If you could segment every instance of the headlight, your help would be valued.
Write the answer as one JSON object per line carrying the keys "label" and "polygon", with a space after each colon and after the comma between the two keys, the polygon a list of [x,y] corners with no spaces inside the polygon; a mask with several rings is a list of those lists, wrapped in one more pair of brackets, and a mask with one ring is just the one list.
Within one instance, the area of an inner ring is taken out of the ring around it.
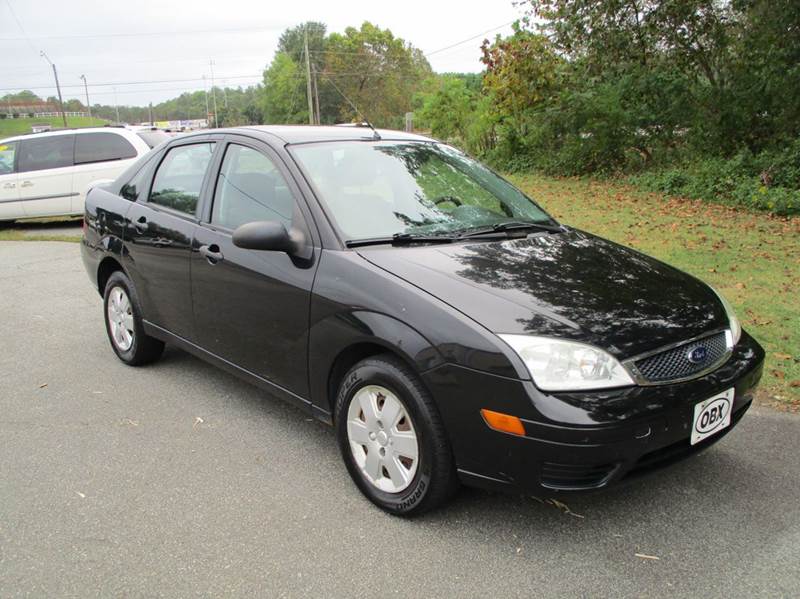
{"label": "headlight", "polygon": [[537,388],[547,391],[561,391],[608,388],[635,385],[633,379],[617,360],[603,350],[582,343],[542,337],[502,334],[498,336],[511,346],[525,363]]}
{"label": "headlight", "polygon": [[737,317],[733,308],[731,305],[720,292],[712,287],[712,289],[720,300],[723,306],[727,316],[732,337],[733,344],[735,345],[740,340],[742,329],[740,322]]}

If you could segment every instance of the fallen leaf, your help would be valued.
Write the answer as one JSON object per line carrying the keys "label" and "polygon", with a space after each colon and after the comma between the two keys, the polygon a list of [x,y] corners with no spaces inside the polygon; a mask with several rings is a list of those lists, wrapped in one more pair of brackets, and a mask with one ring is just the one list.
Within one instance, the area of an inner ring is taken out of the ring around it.
{"label": "fallen leaf", "polygon": [[792,388],[800,388],[800,380],[794,380],[788,385]]}
{"label": "fallen leaf", "polygon": [[560,501],[551,498],[546,501],[564,513],[572,516],[583,520],[584,516],[576,513],[571,510],[567,505]]}
{"label": "fallen leaf", "polygon": [[790,354],[780,353],[774,353],[773,356],[778,359],[785,360],[789,360],[793,358]]}
{"label": "fallen leaf", "polygon": [[633,554],[639,558],[649,560],[660,560],[660,558],[656,556],[638,553]]}
{"label": "fallen leaf", "polygon": [[41,383],[38,388],[41,389],[46,388],[48,385],[48,383]]}

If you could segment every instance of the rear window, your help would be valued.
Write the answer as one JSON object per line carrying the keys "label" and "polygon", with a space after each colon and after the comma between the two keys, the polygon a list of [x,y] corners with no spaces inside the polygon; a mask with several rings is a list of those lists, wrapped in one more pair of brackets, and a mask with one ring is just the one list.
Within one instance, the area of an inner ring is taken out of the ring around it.
{"label": "rear window", "polygon": [[82,133],[76,136],[75,149],[75,164],[80,164],[128,159],[136,157],[137,153],[132,144],[122,136],[111,132]]}
{"label": "rear window", "polygon": [[59,135],[27,139],[21,141],[20,145],[18,163],[18,171],[24,172],[72,166],[75,134]]}
{"label": "rear window", "polygon": [[151,149],[165,141],[171,137],[163,131],[159,130],[151,130],[149,131],[140,131],[136,133]]}

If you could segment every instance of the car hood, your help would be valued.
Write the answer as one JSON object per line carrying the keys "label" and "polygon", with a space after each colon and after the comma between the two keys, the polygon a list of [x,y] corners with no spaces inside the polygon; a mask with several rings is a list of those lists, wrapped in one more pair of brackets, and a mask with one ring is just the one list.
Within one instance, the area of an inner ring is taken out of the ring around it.
{"label": "car hood", "polygon": [[572,339],[604,348],[617,358],[626,358],[728,326],[725,310],[711,288],[697,279],[648,256],[578,230],[568,229],[558,233],[544,233],[518,239],[404,247],[365,247],[358,250],[363,258],[440,299],[495,333],[530,334]]}

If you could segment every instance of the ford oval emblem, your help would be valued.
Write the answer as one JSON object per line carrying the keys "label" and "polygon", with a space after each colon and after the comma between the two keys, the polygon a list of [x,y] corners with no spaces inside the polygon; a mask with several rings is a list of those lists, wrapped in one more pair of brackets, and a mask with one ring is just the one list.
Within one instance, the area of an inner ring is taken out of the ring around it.
{"label": "ford oval emblem", "polygon": [[689,350],[687,354],[687,358],[691,363],[695,364],[699,364],[705,361],[707,357],[707,349],[703,346],[698,346]]}

